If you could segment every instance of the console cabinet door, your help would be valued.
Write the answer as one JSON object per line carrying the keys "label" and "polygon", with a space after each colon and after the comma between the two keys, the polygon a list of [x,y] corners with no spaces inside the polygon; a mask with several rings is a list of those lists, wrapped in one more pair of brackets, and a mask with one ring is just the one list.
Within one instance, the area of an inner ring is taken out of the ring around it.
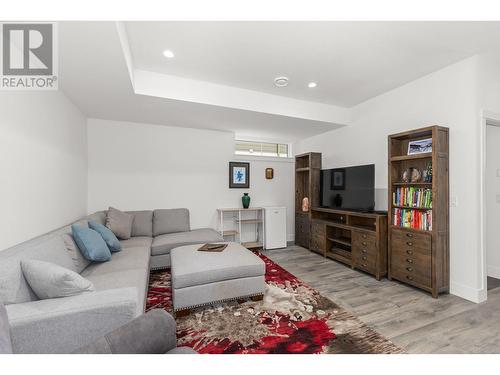
{"label": "console cabinet door", "polygon": [[325,238],[326,232],[325,223],[319,222],[313,220],[311,223],[311,233],[310,250],[324,255],[325,251]]}
{"label": "console cabinet door", "polygon": [[310,237],[310,221],[308,215],[296,214],[295,221],[295,243],[298,245],[309,249]]}

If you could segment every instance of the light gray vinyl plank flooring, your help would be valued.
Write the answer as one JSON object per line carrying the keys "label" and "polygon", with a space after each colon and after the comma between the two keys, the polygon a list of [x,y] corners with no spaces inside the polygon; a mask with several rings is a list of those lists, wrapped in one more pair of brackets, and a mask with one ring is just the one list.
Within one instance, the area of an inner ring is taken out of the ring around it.
{"label": "light gray vinyl plank flooring", "polygon": [[488,293],[488,300],[480,304],[473,303],[452,295],[442,295],[437,299],[433,299],[429,294],[397,282],[385,279],[378,281],[373,277],[297,246],[292,246],[285,249],[262,251],[265,255],[318,291],[322,294],[348,310],[368,325],[410,353],[500,353],[500,288],[491,289]]}

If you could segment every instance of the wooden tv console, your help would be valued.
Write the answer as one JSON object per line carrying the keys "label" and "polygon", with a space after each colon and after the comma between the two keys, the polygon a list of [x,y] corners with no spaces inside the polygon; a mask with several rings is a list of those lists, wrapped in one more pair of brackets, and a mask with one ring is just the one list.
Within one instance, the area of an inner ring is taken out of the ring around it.
{"label": "wooden tv console", "polygon": [[354,268],[372,274],[378,280],[387,275],[387,214],[357,212],[324,208],[311,208],[311,229],[310,250],[329,258],[346,264]]}

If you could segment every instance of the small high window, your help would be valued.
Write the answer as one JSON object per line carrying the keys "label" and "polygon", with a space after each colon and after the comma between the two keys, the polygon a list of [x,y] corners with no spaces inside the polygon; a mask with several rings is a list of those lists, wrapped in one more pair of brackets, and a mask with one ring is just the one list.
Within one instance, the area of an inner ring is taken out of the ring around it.
{"label": "small high window", "polygon": [[289,157],[289,145],[287,144],[276,143],[260,142],[249,141],[239,140],[235,140],[235,154],[240,155],[253,155],[257,156],[280,157]]}

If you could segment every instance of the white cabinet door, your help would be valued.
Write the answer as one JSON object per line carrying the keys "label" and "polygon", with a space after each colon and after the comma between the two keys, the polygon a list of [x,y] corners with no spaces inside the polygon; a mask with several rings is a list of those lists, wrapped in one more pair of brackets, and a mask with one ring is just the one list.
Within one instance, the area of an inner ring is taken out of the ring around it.
{"label": "white cabinet door", "polygon": [[286,225],[286,207],[265,207],[265,248],[268,249],[283,248],[287,246]]}

